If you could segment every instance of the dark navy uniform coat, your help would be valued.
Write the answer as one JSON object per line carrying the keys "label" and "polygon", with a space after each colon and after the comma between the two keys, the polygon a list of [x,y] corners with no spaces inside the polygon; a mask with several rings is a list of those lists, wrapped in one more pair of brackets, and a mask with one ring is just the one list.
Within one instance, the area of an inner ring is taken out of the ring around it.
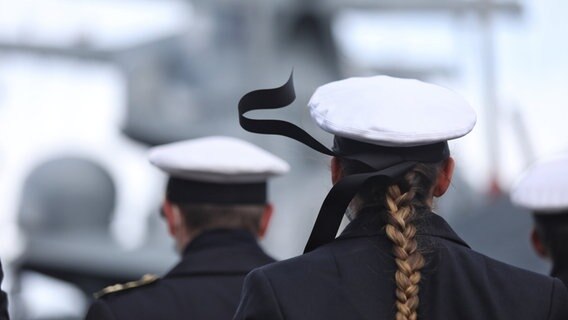
{"label": "dark navy uniform coat", "polygon": [[[243,290],[243,296],[234,320],[282,319],[291,320],[299,319],[322,320],[343,319],[395,320],[395,283],[394,276],[396,268],[392,253],[392,244],[385,234],[379,215],[374,212],[362,212],[335,241],[302,256],[257,269],[247,276]],[[560,280],[520,269],[491,259],[470,249],[452,230],[442,218],[432,213],[422,213],[417,223],[417,238],[428,262],[422,270],[419,297],[419,320],[459,319],[464,320],[521,320],[568,319],[568,292]]]}
{"label": "dark navy uniform coat", "polygon": [[93,303],[85,319],[134,319],[138,320],[151,319],[165,320],[170,319],[231,319],[238,305],[242,285],[245,275],[254,268],[275,261],[264,253],[251,233],[243,230],[215,230],[203,233],[190,242],[184,252],[182,261],[161,279],[150,284],[105,295]]}
{"label": "dark navy uniform coat", "polygon": [[555,267],[551,273],[551,276],[559,278],[565,285],[566,286],[568,287],[568,268],[561,268]]}
{"label": "dark navy uniform coat", "polygon": [[[0,320],[7,320],[9,319],[8,310],[8,305],[7,296],[5,292],[1,290],[0,291]],[[3,273],[1,263],[0,265],[0,284],[2,283],[3,277]]]}

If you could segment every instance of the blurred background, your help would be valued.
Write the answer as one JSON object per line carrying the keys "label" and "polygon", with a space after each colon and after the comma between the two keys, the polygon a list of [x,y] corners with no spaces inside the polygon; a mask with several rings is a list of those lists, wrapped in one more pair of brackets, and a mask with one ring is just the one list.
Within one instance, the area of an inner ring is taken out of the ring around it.
{"label": "blurred background", "polygon": [[263,246],[281,260],[301,253],[321,203],[331,186],[328,159],[287,138],[249,134],[237,126],[237,100],[249,90],[280,86],[293,68],[298,99],[290,108],[269,115],[294,122],[330,145],[331,137],[314,126],[304,105],[317,86],[345,77],[381,74],[416,78],[444,85],[466,96],[478,112],[478,125],[470,135],[451,144],[458,171],[450,193],[437,204],[437,210],[473,248],[499,260],[547,274],[549,265],[538,259],[529,246],[530,214],[511,206],[506,193],[518,174],[536,159],[564,151],[568,148],[567,105],[568,44],[565,40],[568,3],[561,0],[135,0],[0,0],[0,255],[6,275],[1,287],[9,293],[13,319],[81,319],[95,291],[113,283],[134,280],[146,273],[164,274],[178,259],[158,213],[166,177],[147,163],[146,149],[157,144],[210,135],[228,135],[247,139],[289,161],[293,169],[290,174],[271,182],[270,196],[277,210]]}

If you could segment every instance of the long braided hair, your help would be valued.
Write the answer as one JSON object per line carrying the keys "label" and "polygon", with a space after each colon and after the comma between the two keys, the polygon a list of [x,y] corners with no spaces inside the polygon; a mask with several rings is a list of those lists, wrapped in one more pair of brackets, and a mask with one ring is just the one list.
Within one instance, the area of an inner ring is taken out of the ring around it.
{"label": "long braided hair", "polygon": [[[387,237],[393,242],[393,252],[397,268],[394,276],[396,285],[396,320],[418,320],[419,292],[419,285],[421,278],[421,270],[425,264],[425,259],[420,250],[418,242],[415,238],[416,228],[413,222],[417,217],[417,212],[432,209],[432,190],[442,163],[428,164],[420,163],[405,174],[403,178],[387,186],[374,184],[366,186],[357,196],[357,201],[362,205],[376,204],[384,206],[386,214],[385,218],[386,222],[385,230]],[[354,161],[340,159],[343,176],[368,171],[369,169]]]}

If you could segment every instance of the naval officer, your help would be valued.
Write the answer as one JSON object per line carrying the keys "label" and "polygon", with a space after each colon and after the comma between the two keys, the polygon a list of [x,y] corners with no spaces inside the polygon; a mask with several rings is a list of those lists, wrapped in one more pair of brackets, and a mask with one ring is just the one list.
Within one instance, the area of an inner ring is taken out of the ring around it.
{"label": "naval officer", "polygon": [[531,235],[531,242],[538,255],[552,262],[551,276],[558,277],[568,286],[568,153],[559,156],[541,161],[529,168],[519,179],[511,191],[511,199],[513,203],[532,212],[534,225]]}
{"label": "naval officer", "polygon": [[[444,195],[451,183],[455,162],[450,155],[447,141],[468,134],[476,122],[476,113],[461,96],[445,88],[415,80],[377,76],[347,79],[330,83],[319,87],[309,101],[310,114],[320,128],[334,135],[334,145],[331,150],[293,124],[282,121],[251,119],[244,116],[249,110],[285,107],[295,99],[291,81],[279,88],[249,92],[239,101],[240,126],[252,132],[286,135],[331,156],[331,178],[334,184],[322,206],[306,247],[304,255],[256,269],[246,278],[236,320],[294,319],[388,319],[405,320],[426,319],[497,320],[568,319],[568,292],[560,280],[523,270],[492,259],[473,250],[456,234],[445,220],[433,211],[433,200]],[[342,218],[349,205],[348,215],[352,220],[339,237],[335,238]]]}
{"label": "naval officer", "polygon": [[86,319],[212,319],[231,319],[237,307],[243,279],[250,270],[275,261],[262,250],[257,241],[266,232],[273,209],[267,198],[267,181],[269,177],[284,174],[289,168],[286,162],[250,143],[230,137],[208,137],[154,147],[149,154],[150,162],[168,174],[169,178],[163,204],[163,213],[170,234],[175,241],[182,260],[162,278],[147,276],[136,282],[108,287],[99,294],[99,299],[94,302],[87,315]]}
{"label": "naval officer", "polygon": [[[8,307],[8,302],[7,295],[5,292],[0,289],[0,320],[9,320]],[[0,285],[1,285],[3,278],[3,272],[1,262],[0,264]]]}

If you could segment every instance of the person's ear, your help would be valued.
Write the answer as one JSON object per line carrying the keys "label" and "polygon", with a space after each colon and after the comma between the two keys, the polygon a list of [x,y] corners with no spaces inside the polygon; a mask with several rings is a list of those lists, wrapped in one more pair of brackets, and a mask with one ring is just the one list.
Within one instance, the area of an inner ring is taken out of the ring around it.
{"label": "person's ear", "polygon": [[272,217],[273,211],[273,205],[271,204],[266,204],[260,220],[260,222],[258,234],[259,238],[263,238],[266,233]]}
{"label": "person's ear", "polygon": [[438,197],[442,196],[448,189],[451,184],[451,182],[453,175],[455,166],[455,162],[453,158],[449,157],[442,165],[442,167],[439,173],[434,188],[433,192],[433,196]]}
{"label": "person's ear", "polygon": [[331,173],[332,183],[334,184],[338,182],[343,176],[343,172],[339,159],[336,157],[332,157],[331,162]]}
{"label": "person's ear", "polygon": [[536,229],[533,227],[530,238],[533,248],[539,257],[544,258],[548,258],[549,254],[547,249],[542,240]]}
{"label": "person's ear", "polygon": [[167,200],[164,200],[163,205],[163,209],[164,217],[166,221],[168,227],[168,231],[171,235],[175,237],[177,233],[181,219],[181,214],[178,207]]}

